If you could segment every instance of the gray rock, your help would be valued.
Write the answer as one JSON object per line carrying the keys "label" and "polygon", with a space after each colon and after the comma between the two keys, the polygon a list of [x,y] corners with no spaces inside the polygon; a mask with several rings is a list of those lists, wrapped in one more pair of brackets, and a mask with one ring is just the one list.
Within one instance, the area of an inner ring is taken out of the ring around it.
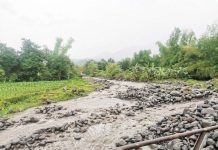
{"label": "gray rock", "polygon": [[189,123],[184,125],[185,128],[188,129],[192,128],[198,125],[198,123],[199,122],[195,121],[191,123]]}
{"label": "gray rock", "polygon": [[126,113],[126,116],[135,116],[135,113],[131,111],[130,111]]}
{"label": "gray rock", "polygon": [[126,145],[128,143],[124,140],[122,139],[117,143],[116,144],[117,147]]}
{"label": "gray rock", "polygon": [[209,114],[213,115],[215,112],[216,111],[212,108],[204,108],[206,109],[202,109],[201,114],[206,115],[204,114]]}
{"label": "gray rock", "polygon": [[74,136],[75,141],[76,140],[80,140],[82,137],[80,135],[76,134]]}
{"label": "gray rock", "polygon": [[39,134],[32,134],[31,136],[34,140],[38,140],[40,136]]}
{"label": "gray rock", "polygon": [[6,147],[4,145],[0,145],[0,149],[2,149]]}
{"label": "gray rock", "polygon": [[215,145],[215,141],[213,139],[209,138],[208,138],[206,143],[208,146],[213,145]]}
{"label": "gray rock", "polygon": [[180,139],[174,139],[176,140],[172,140],[172,141],[168,143],[168,149],[177,150],[181,150],[182,142],[181,143]]}
{"label": "gray rock", "polygon": [[27,117],[20,120],[24,123],[23,124],[31,123],[35,123],[39,121],[39,119],[35,117]]}
{"label": "gray rock", "polygon": [[215,147],[218,148],[218,142],[217,140]]}
{"label": "gray rock", "polygon": [[1,121],[0,123],[0,127],[1,129],[4,125]]}
{"label": "gray rock", "polygon": [[212,136],[213,139],[216,140],[218,139],[218,131],[215,131]]}
{"label": "gray rock", "polygon": [[202,127],[207,127],[217,124],[215,122],[210,120],[202,119]]}
{"label": "gray rock", "polygon": [[45,141],[41,141],[39,144],[39,146],[45,146],[46,144],[46,142]]}
{"label": "gray rock", "polygon": [[175,96],[178,97],[182,96],[180,91],[171,91],[170,94],[171,96]]}
{"label": "gray rock", "polygon": [[218,104],[214,105],[212,107],[216,110],[218,110]]}
{"label": "gray rock", "polygon": [[8,150],[11,148],[11,144],[10,143],[6,145],[5,144],[5,149]]}
{"label": "gray rock", "polygon": [[137,142],[143,141],[142,140],[142,136],[139,134],[138,134],[134,136],[134,141]]}
{"label": "gray rock", "polygon": [[79,129],[78,127],[73,130],[73,131],[77,133],[81,132],[80,127]]}
{"label": "gray rock", "polygon": [[197,98],[203,98],[204,96],[204,94],[199,93],[194,96]]}

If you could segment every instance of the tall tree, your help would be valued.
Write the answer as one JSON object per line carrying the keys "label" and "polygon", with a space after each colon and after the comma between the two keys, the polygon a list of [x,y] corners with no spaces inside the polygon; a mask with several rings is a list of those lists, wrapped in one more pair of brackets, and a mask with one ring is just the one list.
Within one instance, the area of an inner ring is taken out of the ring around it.
{"label": "tall tree", "polygon": [[0,65],[4,71],[7,78],[6,80],[10,80],[9,79],[12,74],[16,74],[18,72],[19,68],[18,54],[17,53],[15,50],[15,49],[8,47],[4,44],[0,43]]}
{"label": "tall tree", "polygon": [[20,55],[20,59],[21,71],[19,75],[19,77],[21,80],[32,81],[41,80],[42,72],[46,66],[45,61],[45,56],[42,50],[41,51],[39,46],[28,39],[22,39],[22,45]]}
{"label": "tall tree", "polygon": [[108,63],[105,59],[101,59],[101,60],[97,62],[98,68],[100,70],[106,70],[106,66]]}
{"label": "tall tree", "polygon": [[119,64],[122,70],[127,70],[131,68],[131,59],[130,58],[127,58],[123,59],[123,60],[119,62]]}
{"label": "tall tree", "polygon": [[139,52],[134,54],[134,56],[132,60],[132,65],[135,66],[137,64],[141,66],[149,66],[151,62],[151,55],[150,57],[151,51],[149,50],[143,50],[139,51]]}
{"label": "tall tree", "polygon": [[84,73],[91,76],[96,76],[98,72],[98,67],[97,62],[93,61],[95,60],[92,60],[88,61],[85,65],[85,72]]}
{"label": "tall tree", "polygon": [[65,45],[63,45],[63,39],[59,38],[57,38],[56,41],[55,46],[53,51],[51,51],[48,61],[48,68],[51,74],[52,78],[52,80],[59,80],[68,79],[71,77],[72,73],[73,69],[74,71],[74,66],[69,57],[66,55],[69,50],[72,46],[73,39],[71,38],[69,39]]}
{"label": "tall tree", "polygon": [[0,81],[5,81],[5,71],[4,70],[0,68]]}

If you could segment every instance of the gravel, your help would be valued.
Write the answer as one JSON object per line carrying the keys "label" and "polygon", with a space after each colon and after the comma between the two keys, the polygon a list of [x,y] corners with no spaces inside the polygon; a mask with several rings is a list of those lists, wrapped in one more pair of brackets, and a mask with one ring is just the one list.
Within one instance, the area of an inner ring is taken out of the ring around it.
{"label": "gravel", "polygon": [[118,96],[117,97],[121,99],[135,101],[140,101],[142,105],[143,105],[147,107],[156,107],[161,105],[162,104],[169,104],[187,102],[200,99],[207,98],[214,93],[210,92],[212,91],[201,89],[194,89],[190,87],[186,86],[182,86],[176,85],[178,86],[171,85],[151,84],[147,84],[147,85],[141,88],[131,87],[131,86],[125,91],[118,92]]}
{"label": "gravel", "polygon": [[[120,146],[128,144],[137,142],[148,139],[152,139],[156,138],[184,132],[211,126],[215,125],[218,120],[218,109],[214,109],[213,106],[218,104],[218,101],[204,101],[204,104],[198,105],[196,109],[191,109],[185,108],[183,112],[184,113],[179,113],[169,116],[164,117],[163,119],[156,123],[156,124],[149,127],[145,131],[138,133],[132,137],[128,137],[122,138],[116,144],[116,146]],[[155,149],[166,150],[170,149],[175,150],[186,150],[193,148],[194,144],[197,139],[197,135],[192,135],[194,136],[173,140],[174,141],[160,143],[157,145],[153,145]],[[205,149],[218,149],[218,131],[213,131],[215,132],[211,132],[207,140],[205,147]],[[125,144],[123,144],[123,139],[125,142]]]}

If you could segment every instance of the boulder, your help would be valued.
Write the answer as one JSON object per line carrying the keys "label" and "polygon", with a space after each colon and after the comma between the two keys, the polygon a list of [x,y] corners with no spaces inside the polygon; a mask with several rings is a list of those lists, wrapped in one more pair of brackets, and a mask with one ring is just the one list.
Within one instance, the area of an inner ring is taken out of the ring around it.
{"label": "boulder", "polygon": [[213,115],[215,112],[215,110],[214,109],[210,107],[211,108],[208,108],[202,109],[201,114],[203,114],[204,115],[209,114]]}
{"label": "boulder", "polygon": [[182,96],[180,91],[171,91],[170,94],[171,96],[175,96],[178,97]]}

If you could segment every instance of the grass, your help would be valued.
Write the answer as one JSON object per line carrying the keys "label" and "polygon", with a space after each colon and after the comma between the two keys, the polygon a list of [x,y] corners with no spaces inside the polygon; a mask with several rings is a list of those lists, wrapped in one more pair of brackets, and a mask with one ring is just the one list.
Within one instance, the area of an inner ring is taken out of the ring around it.
{"label": "grass", "polygon": [[61,81],[50,81],[28,82],[6,83],[1,83],[0,86],[0,117],[6,116],[12,113],[22,111],[28,108],[41,105],[47,102],[48,101],[52,101],[54,102],[66,100],[86,95],[92,91],[94,90],[94,88],[92,84],[91,84],[87,81],[81,78],[76,78],[76,79]]}
{"label": "grass", "polygon": [[[190,86],[197,86],[201,88],[207,89],[209,85],[206,81],[199,80],[189,79],[170,79],[166,80],[158,80],[154,82],[159,83],[170,82],[172,83],[181,82],[185,83]],[[218,79],[214,78],[216,79],[213,79],[209,82],[213,84],[213,86],[209,88],[216,91],[218,91]]]}

